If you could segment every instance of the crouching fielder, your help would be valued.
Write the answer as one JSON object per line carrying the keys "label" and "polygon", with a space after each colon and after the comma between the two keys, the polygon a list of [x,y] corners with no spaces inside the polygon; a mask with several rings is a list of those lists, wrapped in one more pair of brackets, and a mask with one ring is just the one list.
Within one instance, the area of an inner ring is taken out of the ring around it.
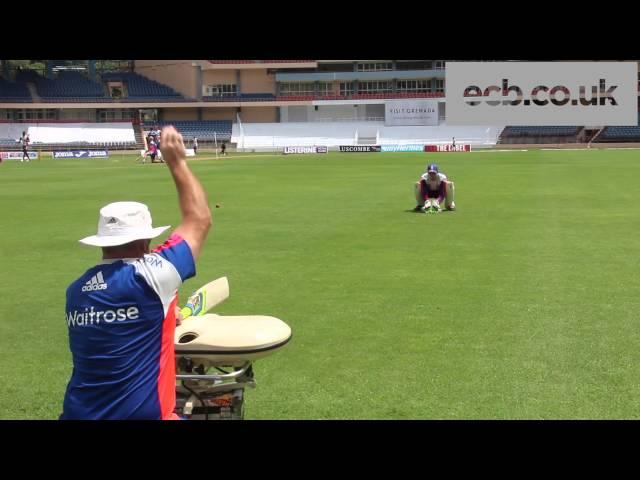
{"label": "crouching fielder", "polygon": [[438,210],[442,210],[440,206],[444,200],[446,210],[455,210],[454,194],[455,192],[454,182],[448,181],[445,174],[439,172],[437,164],[429,164],[427,170],[427,172],[421,175],[420,179],[415,185],[415,196],[417,204],[414,211],[424,211],[426,206],[430,206]]}

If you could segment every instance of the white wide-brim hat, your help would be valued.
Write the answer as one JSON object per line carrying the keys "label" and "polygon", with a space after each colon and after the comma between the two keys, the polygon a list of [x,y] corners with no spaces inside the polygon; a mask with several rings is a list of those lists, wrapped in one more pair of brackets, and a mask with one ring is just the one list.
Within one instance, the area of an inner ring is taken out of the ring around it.
{"label": "white wide-brim hat", "polygon": [[156,238],[171,226],[152,227],[152,221],[150,211],[146,205],[138,202],[115,202],[105,206],[100,210],[97,234],[83,238],[79,242],[89,246],[105,247],[123,245],[135,240]]}

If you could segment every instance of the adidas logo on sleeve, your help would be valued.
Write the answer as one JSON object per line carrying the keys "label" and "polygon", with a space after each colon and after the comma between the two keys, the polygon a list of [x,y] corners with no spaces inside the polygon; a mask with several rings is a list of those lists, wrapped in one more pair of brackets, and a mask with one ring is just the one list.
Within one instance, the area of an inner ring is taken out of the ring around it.
{"label": "adidas logo on sleeve", "polygon": [[86,283],[82,288],[82,292],[88,292],[92,291],[105,290],[108,288],[108,284],[105,282],[101,271],[95,275],[88,281]]}

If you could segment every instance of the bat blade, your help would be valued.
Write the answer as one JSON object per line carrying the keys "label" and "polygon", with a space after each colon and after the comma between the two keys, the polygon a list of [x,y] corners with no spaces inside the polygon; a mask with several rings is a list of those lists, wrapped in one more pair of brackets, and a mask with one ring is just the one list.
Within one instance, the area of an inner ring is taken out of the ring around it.
{"label": "bat blade", "polygon": [[193,316],[203,315],[213,308],[221,303],[229,297],[229,286],[227,277],[222,277],[204,285],[197,290],[189,297],[185,306],[180,310],[184,319]]}

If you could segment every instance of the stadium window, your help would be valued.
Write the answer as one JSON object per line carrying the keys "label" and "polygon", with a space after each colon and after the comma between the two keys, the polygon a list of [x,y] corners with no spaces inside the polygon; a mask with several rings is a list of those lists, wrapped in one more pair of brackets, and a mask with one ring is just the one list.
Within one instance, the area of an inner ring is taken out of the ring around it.
{"label": "stadium window", "polygon": [[442,93],[443,91],[444,93],[444,79],[437,79],[435,80],[436,84],[436,92]]}
{"label": "stadium window", "polygon": [[392,91],[392,86],[390,81],[366,81],[364,82],[360,82],[359,87],[359,93],[368,94],[383,93]]}
{"label": "stadium window", "polygon": [[222,87],[222,92],[223,96],[236,96],[237,94],[237,88],[236,84],[225,84],[219,86]]}
{"label": "stadium window", "polygon": [[371,63],[357,63],[357,71],[365,72],[368,71],[387,71],[393,69],[393,64],[390,62],[375,62]]}
{"label": "stadium window", "polygon": [[430,80],[399,80],[397,84],[396,88],[398,92],[426,92],[430,91],[431,84]]}
{"label": "stadium window", "polygon": [[434,69],[438,69],[440,70],[445,68],[445,62],[443,61],[435,61]]}
{"label": "stadium window", "polygon": [[205,96],[237,96],[237,84],[218,84],[216,85],[205,85]]}
{"label": "stadium window", "polygon": [[341,82],[340,85],[340,95],[343,96],[348,96],[353,94],[354,92],[354,86],[353,82]]}
{"label": "stadium window", "polygon": [[289,82],[285,83],[280,83],[280,95],[312,95],[315,93],[314,86],[314,82]]}
{"label": "stadium window", "polygon": [[318,85],[318,94],[324,96],[332,95],[333,91],[332,84],[328,82],[320,82]]}
{"label": "stadium window", "polygon": [[407,80],[398,82],[397,86],[397,90],[403,92],[428,92],[430,89],[430,80]]}

